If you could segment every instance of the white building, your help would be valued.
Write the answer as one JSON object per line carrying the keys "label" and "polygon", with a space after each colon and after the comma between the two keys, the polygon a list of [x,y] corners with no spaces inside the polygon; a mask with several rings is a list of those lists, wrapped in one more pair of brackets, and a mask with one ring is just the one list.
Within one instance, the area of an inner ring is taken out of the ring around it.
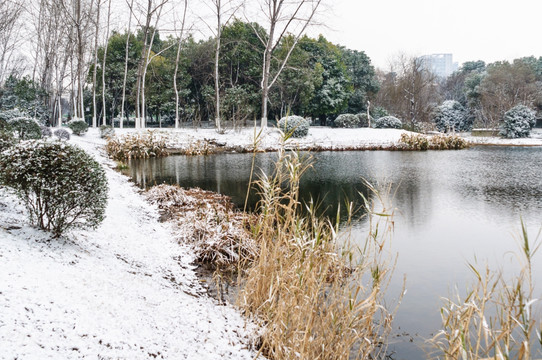
{"label": "white building", "polygon": [[453,54],[433,54],[431,55],[424,55],[419,58],[422,62],[425,68],[431,71],[435,74],[440,77],[447,77],[453,73],[454,71],[458,70],[458,63],[453,61]]}

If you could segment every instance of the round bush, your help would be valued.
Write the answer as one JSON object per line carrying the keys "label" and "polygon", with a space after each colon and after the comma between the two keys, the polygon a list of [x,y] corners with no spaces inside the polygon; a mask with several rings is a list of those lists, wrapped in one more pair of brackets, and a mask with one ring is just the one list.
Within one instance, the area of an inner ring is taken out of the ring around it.
{"label": "round bush", "polygon": [[74,134],[79,136],[87,132],[88,128],[88,124],[83,120],[79,120],[75,119],[68,122],[67,126],[72,130]]}
{"label": "round bush", "polygon": [[58,129],[54,131],[54,135],[60,140],[69,140],[70,138],[70,132],[64,129]]}
{"label": "round bush", "polygon": [[305,119],[300,116],[293,115],[281,118],[278,123],[278,127],[286,134],[291,134],[292,137],[299,138],[304,137],[308,135],[310,125],[310,121]]}
{"label": "round bush", "polygon": [[[368,127],[369,125],[369,121],[367,115],[367,113],[358,113],[357,116],[359,120],[361,128],[362,127]],[[374,119],[371,115],[369,118],[372,123],[374,120]]]}
{"label": "round bush", "polygon": [[102,125],[99,127],[100,133],[100,137],[103,138],[109,138],[114,136],[115,135],[115,131],[113,127],[110,125]]}
{"label": "round bush", "polygon": [[26,114],[22,112],[18,109],[10,109],[12,110],[8,110],[0,111],[0,128],[3,126],[7,125],[10,121],[16,118],[27,117],[27,114]]}
{"label": "round bush", "polygon": [[433,120],[437,128],[440,132],[457,131],[471,131],[473,122],[471,118],[463,106],[458,102],[454,100],[448,100],[443,102],[440,106],[436,107],[433,113]]}
{"label": "round bush", "polygon": [[0,129],[0,152],[1,152],[15,144],[15,138],[14,140],[13,132],[8,130],[4,130]]}
{"label": "round bush", "polygon": [[360,119],[357,115],[351,114],[341,114],[335,119],[334,123],[336,127],[345,128],[355,128],[360,126]]}
{"label": "round bush", "polygon": [[536,125],[536,115],[535,111],[523,105],[518,105],[506,112],[504,116],[504,122],[501,128],[500,135],[501,135],[507,138],[517,138],[528,137],[532,128]]}
{"label": "round bush", "polygon": [[33,119],[24,117],[14,118],[9,121],[9,123],[12,129],[17,132],[18,138],[21,140],[42,139],[42,131],[39,124]]}
{"label": "round bush", "polygon": [[43,138],[47,137],[51,137],[53,133],[52,132],[51,128],[50,128],[46,126],[40,126],[42,137]]}
{"label": "round bush", "polygon": [[374,127],[377,128],[391,128],[400,129],[402,126],[402,121],[397,118],[393,116],[384,116],[374,121]]}
{"label": "round bush", "polygon": [[31,222],[40,228],[52,232],[55,236],[59,236],[69,228],[95,228],[100,224],[104,217],[107,200],[108,186],[104,170],[93,158],[81,149],[61,142],[27,141],[14,146],[0,154],[0,183],[13,189],[26,206]]}

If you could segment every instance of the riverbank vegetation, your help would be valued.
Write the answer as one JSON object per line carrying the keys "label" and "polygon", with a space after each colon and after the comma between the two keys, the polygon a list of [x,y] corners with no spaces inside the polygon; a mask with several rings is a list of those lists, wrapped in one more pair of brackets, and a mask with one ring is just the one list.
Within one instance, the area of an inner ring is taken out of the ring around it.
{"label": "riverbank vegetation", "polygon": [[453,297],[447,299],[441,311],[443,329],[430,341],[437,349],[436,359],[510,359],[527,360],[537,358],[542,355],[542,323],[539,312],[540,308],[533,280],[532,261],[540,246],[540,241],[530,241],[523,222],[520,242],[520,252],[515,255],[521,267],[519,273],[513,278],[501,271],[491,270],[488,266],[481,268],[471,262],[469,266],[474,276],[474,282],[463,297],[457,289]]}

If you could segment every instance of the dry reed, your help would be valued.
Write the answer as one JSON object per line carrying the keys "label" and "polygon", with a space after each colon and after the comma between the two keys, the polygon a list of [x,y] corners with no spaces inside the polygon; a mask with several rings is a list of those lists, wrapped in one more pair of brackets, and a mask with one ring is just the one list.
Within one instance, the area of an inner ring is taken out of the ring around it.
{"label": "dry reed", "polygon": [[108,138],[105,148],[108,155],[115,160],[135,159],[153,157],[167,156],[168,154],[165,141],[162,137],[155,135],[151,130],[143,134],[128,134],[121,137],[112,137]]}
{"label": "dry reed", "polygon": [[521,360],[542,359],[542,333],[533,306],[539,300],[534,298],[534,287],[532,275],[532,258],[541,244],[535,241],[534,246],[529,241],[526,229],[522,221],[521,251],[518,257],[523,268],[513,280],[507,280],[501,271],[492,271],[486,266],[482,272],[470,263],[469,266],[475,276],[475,283],[463,299],[457,294],[451,299],[445,299],[446,303],[441,309],[443,329],[429,342],[438,350],[434,358],[450,360],[516,359]]}
{"label": "dry reed", "polygon": [[239,297],[239,305],[248,314],[252,314],[264,327],[261,352],[270,359],[363,359],[384,357],[386,349],[386,338],[391,328],[392,315],[383,304],[383,298],[393,267],[388,260],[387,245],[392,225],[389,206],[377,211],[368,199],[372,229],[364,244],[355,253],[346,246],[340,246],[338,239],[338,225],[317,216],[313,206],[308,204],[303,214],[299,198],[299,179],[310,165],[295,152],[287,152],[281,147],[273,176],[262,175],[257,183],[261,197],[258,219],[253,227],[253,235],[260,247],[259,257],[246,271]]}

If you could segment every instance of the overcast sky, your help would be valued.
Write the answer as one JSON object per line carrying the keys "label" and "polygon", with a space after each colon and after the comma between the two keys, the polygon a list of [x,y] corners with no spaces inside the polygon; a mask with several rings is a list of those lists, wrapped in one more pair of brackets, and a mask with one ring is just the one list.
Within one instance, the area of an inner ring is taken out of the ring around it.
{"label": "overcast sky", "polygon": [[489,62],[500,60],[511,60],[518,57],[533,55],[537,57],[542,56],[542,0],[371,0],[329,0],[330,12],[323,17],[330,28],[312,29],[325,35],[328,40],[356,50],[363,50],[371,58],[374,65],[381,68],[386,68],[391,57],[401,51],[409,55],[421,55],[437,53],[452,53],[455,61],[460,63],[471,60],[482,60]]}

